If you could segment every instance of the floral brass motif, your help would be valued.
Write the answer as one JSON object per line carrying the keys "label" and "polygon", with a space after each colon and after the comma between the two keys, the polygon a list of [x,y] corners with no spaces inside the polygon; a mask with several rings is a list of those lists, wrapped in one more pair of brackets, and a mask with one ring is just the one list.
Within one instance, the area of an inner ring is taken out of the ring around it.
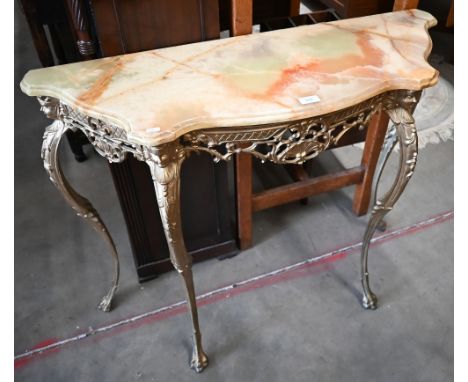
{"label": "floral brass motif", "polygon": [[301,164],[315,157],[321,152],[337,144],[342,137],[353,128],[364,129],[372,116],[378,109],[384,97],[380,95],[365,102],[338,112],[316,117],[285,123],[247,127],[212,129],[205,129],[187,133],[183,136],[181,140],[188,150],[205,151],[213,155],[216,161],[229,159],[234,154],[242,152],[249,153],[264,161],[270,161],[281,164]]}

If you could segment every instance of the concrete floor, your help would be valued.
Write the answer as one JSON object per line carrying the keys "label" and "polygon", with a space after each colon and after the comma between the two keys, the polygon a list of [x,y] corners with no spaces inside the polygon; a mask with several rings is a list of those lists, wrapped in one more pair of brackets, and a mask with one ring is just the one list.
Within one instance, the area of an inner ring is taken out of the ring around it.
{"label": "concrete floor", "polygon": [[[453,142],[427,146],[421,151],[416,173],[396,207],[387,217],[388,231],[372,247],[370,256],[371,284],[380,301],[377,311],[366,311],[360,307],[359,256],[358,245],[365,229],[366,217],[357,218],[350,211],[353,188],[311,198],[308,205],[292,204],[255,214],[254,247],[224,261],[210,260],[193,266],[198,295],[244,280],[245,284],[204,297],[199,311],[205,349],[210,358],[210,366],[198,376],[187,366],[190,349],[190,324],[184,311],[177,306],[158,311],[185,298],[179,277],[174,271],[145,284],[138,284],[122,215],[105,162],[87,148],[91,159],[81,164],[75,162],[65,143],[62,148],[63,167],[72,184],[94,203],[114,237],[122,262],[121,285],[117,295],[115,310],[107,314],[96,310],[97,303],[108,286],[111,263],[105,245],[90,227],[74,215],[48,180],[40,159],[41,138],[46,122],[35,99],[27,97],[15,87],[15,348],[17,381],[181,381],[189,380],[220,381],[450,381],[453,376]],[[26,70],[39,66],[22,14],[15,13],[15,84],[19,83]],[[343,165],[358,163],[361,150],[350,147],[323,158],[318,164],[328,169]],[[67,343],[28,357],[22,357],[29,350],[69,339]],[[293,269],[255,279],[259,275],[323,256],[322,260],[303,263]],[[132,321],[128,319],[147,312],[147,317]],[[449,78],[452,66],[444,68]],[[396,168],[392,161],[388,175]],[[121,324],[110,329],[112,322]]]}

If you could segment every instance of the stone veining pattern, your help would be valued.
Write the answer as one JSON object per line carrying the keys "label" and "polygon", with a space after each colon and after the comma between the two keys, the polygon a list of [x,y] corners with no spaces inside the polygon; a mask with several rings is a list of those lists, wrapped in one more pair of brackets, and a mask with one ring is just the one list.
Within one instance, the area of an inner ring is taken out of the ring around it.
{"label": "stone veining pattern", "polygon": [[[187,132],[197,129],[256,125],[312,117],[348,107],[386,91],[399,89],[418,90],[432,85],[437,81],[438,73],[425,60],[431,48],[431,42],[426,30],[437,22],[431,15],[418,9],[384,14],[218,40],[101,59],[29,71],[20,85],[29,96],[52,96],[73,108],[126,130],[129,140],[135,143],[155,145],[171,141]],[[300,98],[315,96],[320,101],[301,105]]]}

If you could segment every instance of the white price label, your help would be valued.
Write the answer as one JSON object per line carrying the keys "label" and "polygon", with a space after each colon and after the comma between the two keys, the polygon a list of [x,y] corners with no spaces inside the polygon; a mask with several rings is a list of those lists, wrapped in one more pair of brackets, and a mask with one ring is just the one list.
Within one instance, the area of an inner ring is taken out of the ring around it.
{"label": "white price label", "polygon": [[298,98],[298,100],[302,105],[306,105],[308,104],[320,102],[320,98],[316,95],[312,95],[310,96],[302,97]]}

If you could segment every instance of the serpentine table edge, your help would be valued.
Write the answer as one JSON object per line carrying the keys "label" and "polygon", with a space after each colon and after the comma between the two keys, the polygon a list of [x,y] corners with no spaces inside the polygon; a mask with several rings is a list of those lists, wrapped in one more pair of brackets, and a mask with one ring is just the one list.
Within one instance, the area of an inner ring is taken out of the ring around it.
{"label": "serpentine table edge", "polygon": [[[109,245],[114,261],[114,278],[111,288],[99,305],[102,310],[109,311],[118,284],[119,274],[119,263],[116,249],[110,234],[99,215],[88,200],[74,191],[62,173],[58,155],[58,147],[62,136],[69,129],[83,131],[99,154],[111,162],[121,162],[129,153],[148,164],[154,182],[160,214],[174,267],[183,278],[193,325],[193,351],[190,367],[200,373],[209,363],[202,346],[191,266],[192,261],[185,248],[182,232],[179,201],[180,183],[180,169],[185,158],[193,152],[205,151],[211,154],[216,161],[227,160],[234,154],[242,152],[249,153],[263,160],[283,164],[300,164],[318,155],[323,151],[340,140],[349,130],[367,125],[376,112],[386,112],[392,122],[387,132],[375,179],[374,206],[364,235],[361,256],[361,280],[363,291],[362,306],[367,309],[376,309],[377,298],[370,288],[367,262],[369,245],[376,228],[382,219],[393,207],[405,188],[415,169],[418,152],[416,127],[412,115],[424,87],[431,86],[437,81],[437,70],[433,76],[417,89],[386,89],[352,105],[323,114],[272,123],[229,127],[197,128],[184,132],[170,140],[153,145],[129,139],[127,129],[96,117],[58,98],[49,95],[31,94],[37,96],[45,116],[55,121],[45,131],[41,154],[49,177],[78,215],[87,220]],[[386,163],[396,144],[399,144],[399,171],[390,189],[380,198],[376,197],[379,180]],[[424,29],[434,24],[433,19],[424,24]],[[26,92],[28,87],[23,81],[22,88]],[[424,53],[426,59],[431,46]]]}

